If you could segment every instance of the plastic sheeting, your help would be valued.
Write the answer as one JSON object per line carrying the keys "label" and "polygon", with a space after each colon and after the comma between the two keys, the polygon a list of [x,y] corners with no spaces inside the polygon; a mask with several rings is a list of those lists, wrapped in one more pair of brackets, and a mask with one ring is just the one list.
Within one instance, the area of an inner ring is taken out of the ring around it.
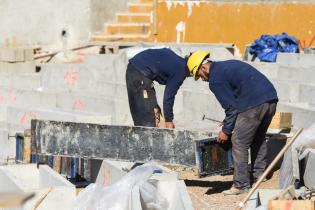
{"label": "plastic sheeting", "polygon": [[299,52],[298,43],[298,42],[295,37],[289,35],[285,33],[283,33],[279,35],[263,35],[258,39],[257,39],[253,42],[249,48],[249,53],[260,59],[260,61],[271,62],[275,62],[277,57],[277,53],[280,52],[297,53]]}
{"label": "plastic sheeting", "polygon": [[[140,202],[140,195],[143,202],[143,204],[147,209],[154,210],[161,210],[168,209],[168,203],[164,197],[158,193],[156,187],[149,182],[149,178],[154,172],[154,167],[150,164],[144,164],[137,167],[131,171],[119,181],[113,184],[108,186],[104,186],[102,182],[100,183],[91,184],[83,190],[79,194],[74,204],[73,210],[91,210],[89,209],[98,210],[133,210],[142,209]],[[132,198],[137,194],[136,198]]]}
{"label": "plastic sheeting", "polygon": [[279,182],[280,188],[284,189],[290,185],[295,183],[295,181],[300,179],[299,162],[301,160],[307,157],[312,150],[310,149],[315,149],[315,123],[313,123],[310,127],[306,129],[300,134],[287,151],[284,156],[283,162],[280,169],[280,178]]}

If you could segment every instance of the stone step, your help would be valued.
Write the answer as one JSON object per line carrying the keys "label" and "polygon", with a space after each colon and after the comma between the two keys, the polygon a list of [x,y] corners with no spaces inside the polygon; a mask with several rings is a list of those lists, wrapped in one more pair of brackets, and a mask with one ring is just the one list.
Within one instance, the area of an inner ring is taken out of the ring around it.
{"label": "stone step", "polygon": [[95,34],[90,36],[90,40],[96,42],[113,42],[117,41],[124,42],[135,42],[146,41],[150,40],[150,35],[149,33],[147,34],[116,34],[112,35],[100,34],[99,35]]}
{"label": "stone step", "polygon": [[151,14],[149,13],[116,13],[116,21],[122,23],[130,22],[137,23],[150,23],[151,21]]}
{"label": "stone step", "polygon": [[135,13],[150,13],[152,11],[153,5],[152,3],[138,3],[130,2],[126,5],[128,5],[128,12]]}
{"label": "stone step", "polygon": [[148,34],[148,33],[151,28],[151,24],[149,23],[144,22],[142,23],[138,22],[140,23],[107,23],[103,26],[105,26],[105,29],[104,33],[108,35],[119,34],[142,34],[144,35]]}
{"label": "stone step", "polygon": [[29,61],[25,62],[17,62],[13,63],[7,62],[0,62],[0,74],[5,73],[12,73],[16,74],[21,73],[35,73],[36,71],[35,62],[33,61]]}
{"label": "stone step", "polygon": [[140,0],[140,3],[151,3],[152,5],[153,1],[154,0]]}

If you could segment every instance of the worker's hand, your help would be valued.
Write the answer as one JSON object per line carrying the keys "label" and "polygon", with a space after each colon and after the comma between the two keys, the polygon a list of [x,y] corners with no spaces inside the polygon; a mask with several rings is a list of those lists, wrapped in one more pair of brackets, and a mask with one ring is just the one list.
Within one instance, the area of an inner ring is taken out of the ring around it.
{"label": "worker's hand", "polygon": [[161,112],[160,108],[154,108],[155,118],[156,127],[159,127],[160,120]]}
{"label": "worker's hand", "polygon": [[229,138],[228,134],[227,134],[222,131],[220,131],[218,135],[218,139],[216,140],[220,143],[223,143],[228,140],[228,136]]}
{"label": "worker's hand", "polygon": [[174,129],[175,127],[174,123],[172,122],[165,122],[166,128]]}

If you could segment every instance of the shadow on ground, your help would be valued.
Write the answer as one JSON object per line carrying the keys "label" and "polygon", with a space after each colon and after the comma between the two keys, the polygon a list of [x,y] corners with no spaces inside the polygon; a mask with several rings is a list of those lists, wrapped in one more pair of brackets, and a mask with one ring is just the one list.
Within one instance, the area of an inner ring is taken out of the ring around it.
{"label": "shadow on ground", "polygon": [[225,190],[230,189],[233,183],[232,181],[210,181],[192,180],[185,180],[186,187],[187,186],[191,186],[204,187],[209,188],[205,194],[209,195],[217,193],[220,193]]}

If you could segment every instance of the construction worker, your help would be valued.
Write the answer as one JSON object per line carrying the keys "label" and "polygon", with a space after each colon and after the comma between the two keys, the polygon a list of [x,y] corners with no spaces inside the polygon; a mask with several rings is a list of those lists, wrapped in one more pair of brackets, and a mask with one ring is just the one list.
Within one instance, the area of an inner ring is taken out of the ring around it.
{"label": "construction worker", "polygon": [[162,48],[160,49],[147,49],[137,54],[132,58],[129,61],[126,73],[126,82],[130,109],[133,120],[135,126],[142,126],[157,127],[160,121],[161,110],[157,102],[153,81],[157,81],[159,84],[166,85],[164,93],[163,106],[165,122],[165,128],[175,128],[173,121],[173,107],[176,93],[186,77],[190,75],[186,65],[185,59],[177,55],[171,50],[167,48]]}
{"label": "construction worker", "polygon": [[[273,85],[265,76],[252,66],[244,62],[237,60],[230,60],[217,62],[211,61],[209,52],[201,51],[196,51],[189,56],[187,63],[188,68],[196,81],[201,77],[203,81],[209,81],[209,87],[225,111],[225,117],[222,128],[218,135],[218,142],[222,143],[226,141],[231,137],[232,145],[232,151],[234,163],[234,168],[233,185],[229,190],[223,191],[223,195],[237,195],[249,191],[251,180],[256,181],[262,174],[266,167],[266,163],[267,148],[265,138],[266,132],[276,111],[278,99],[276,91]],[[250,149],[251,159],[251,178],[248,169],[248,149]]]}

